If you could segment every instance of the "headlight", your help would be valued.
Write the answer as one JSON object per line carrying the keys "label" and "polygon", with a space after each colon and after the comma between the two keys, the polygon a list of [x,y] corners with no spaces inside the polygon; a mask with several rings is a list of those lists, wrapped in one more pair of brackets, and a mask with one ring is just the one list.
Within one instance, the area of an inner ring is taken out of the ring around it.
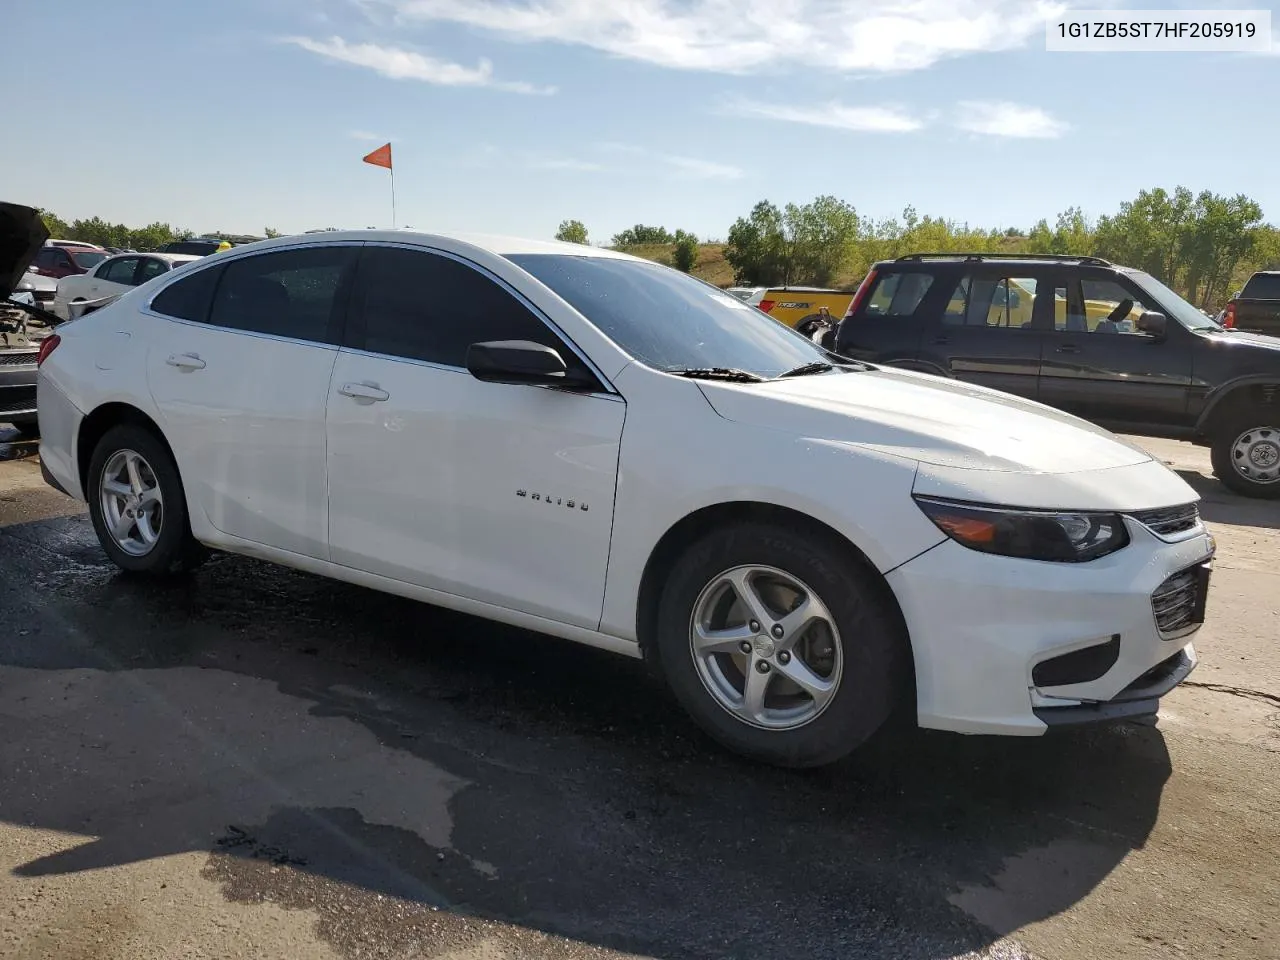
{"label": "headlight", "polygon": [[916,496],[916,501],[924,513],[950,538],[971,549],[1009,557],[1060,562],[1086,562],[1117,551],[1129,543],[1128,533],[1121,515],[1110,513],[1058,512],[984,506]]}

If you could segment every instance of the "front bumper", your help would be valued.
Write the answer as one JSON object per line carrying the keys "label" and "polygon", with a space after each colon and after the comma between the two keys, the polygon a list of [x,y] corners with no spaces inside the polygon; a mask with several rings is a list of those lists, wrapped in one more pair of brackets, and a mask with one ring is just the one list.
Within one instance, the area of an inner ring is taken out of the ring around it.
{"label": "front bumper", "polygon": [[[1208,563],[1215,551],[1212,539],[1202,526],[1169,543],[1136,522],[1126,518],[1132,543],[1114,554],[1082,565],[1031,561],[981,554],[948,540],[890,573],[888,578],[902,608],[911,638],[916,671],[918,720],[921,726],[967,733],[1019,735],[1041,735],[1050,727],[1155,714],[1160,698],[1188,675],[1197,661],[1191,640],[1203,618]],[[1181,589],[1194,580],[1189,607],[1179,607],[1173,620],[1168,607],[1185,599]],[[1156,623],[1158,609],[1165,629]]]}

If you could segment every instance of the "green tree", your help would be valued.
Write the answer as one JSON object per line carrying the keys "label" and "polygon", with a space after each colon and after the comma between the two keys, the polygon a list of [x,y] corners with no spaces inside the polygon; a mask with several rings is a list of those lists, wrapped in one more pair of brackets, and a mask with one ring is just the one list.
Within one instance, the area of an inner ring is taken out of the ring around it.
{"label": "green tree", "polygon": [[561,222],[555,236],[555,240],[585,245],[588,244],[588,233],[586,227],[580,220],[570,219]]}
{"label": "green tree", "polygon": [[829,286],[852,258],[860,227],[859,217],[852,205],[825,194],[802,206],[788,204],[783,212],[784,248],[786,252],[786,283]]}
{"label": "green tree", "polygon": [[1093,229],[1080,208],[1072,207],[1058,214],[1055,227],[1051,231],[1046,220],[1042,219],[1033,227],[1028,237],[1026,253],[1085,256],[1094,254],[1095,240]]}
{"label": "green tree", "polygon": [[616,248],[644,245],[670,244],[675,242],[675,237],[663,227],[655,227],[638,224],[615,235],[612,240],[612,245]]}
{"label": "green tree", "polygon": [[678,269],[686,273],[691,273],[696,264],[699,247],[699,242],[695,235],[678,229],[675,233],[675,247],[673,255],[673,265]]}
{"label": "green tree", "polygon": [[265,238],[270,239],[278,238],[282,235],[280,231],[268,226],[269,227],[264,227],[264,234]]}
{"label": "green tree", "polygon": [[724,256],[733,270],[736,283],[757,286],[773,286],[785,282],[786,270],[782,212],[770,201],[759,201],[746,218],[740,218],[729,228]]}

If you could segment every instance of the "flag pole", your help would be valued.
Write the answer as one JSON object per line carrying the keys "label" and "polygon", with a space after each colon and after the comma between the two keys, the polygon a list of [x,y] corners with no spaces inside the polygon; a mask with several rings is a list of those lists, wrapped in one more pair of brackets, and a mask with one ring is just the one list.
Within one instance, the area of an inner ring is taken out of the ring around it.
{"label": "flag pole", "polygon": [[395,197],[394,174],[394,167],[390,167],[391,198],[392,220],[391,226],[393,230],[396,228],[396,210]]}

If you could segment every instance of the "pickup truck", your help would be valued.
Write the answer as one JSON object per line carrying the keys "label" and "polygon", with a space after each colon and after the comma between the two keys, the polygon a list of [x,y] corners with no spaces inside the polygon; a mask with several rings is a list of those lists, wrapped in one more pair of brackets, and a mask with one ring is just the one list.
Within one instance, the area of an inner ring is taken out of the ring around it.
{"label": "pickup truck", "polygon": [[1253,274],[1239,293],[1227,303],[1223,316],[1223,325],[1228,328],[1274,335],[1280,334],[1280,271],[1260,271]]}

